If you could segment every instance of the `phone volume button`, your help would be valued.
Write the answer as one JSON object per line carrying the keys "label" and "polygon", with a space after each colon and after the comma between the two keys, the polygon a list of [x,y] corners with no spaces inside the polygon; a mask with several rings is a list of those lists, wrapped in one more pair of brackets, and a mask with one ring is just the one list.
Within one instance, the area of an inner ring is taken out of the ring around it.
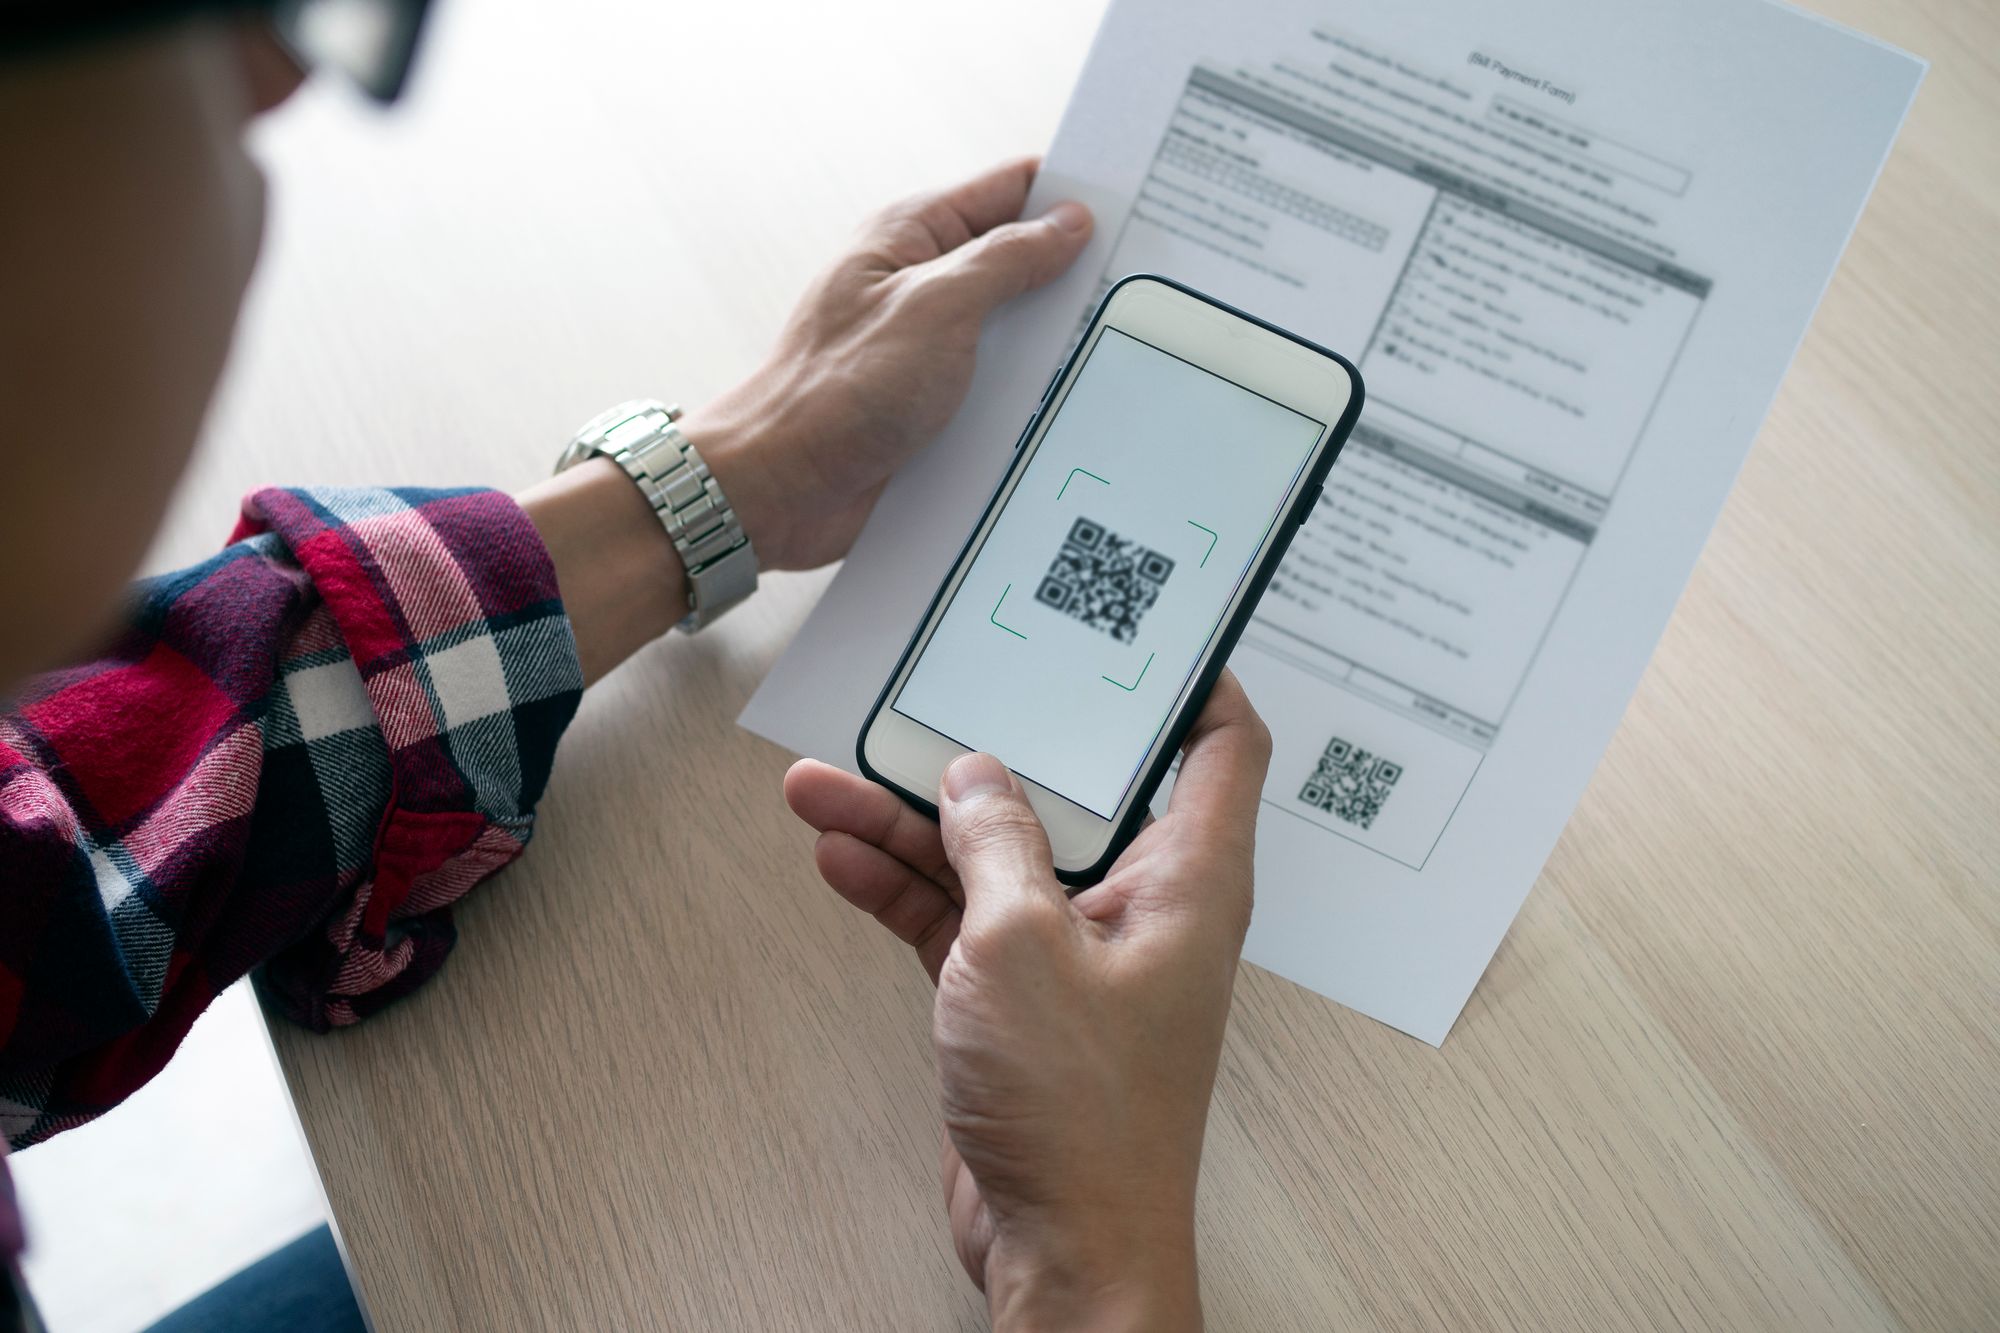
{"label": "phone volume button", "polygon": [[1314,487],[1310,494],[1303,498],[1294,516],[1294,523],[1301,526],[1310,517],[1323,493],[1323,484]]}
{"label": "phone volume button", "polygon": [[1022,448],[1032,432],[1036,421],[1036,414],[1031,414],[1021,434],[1017,439],[1013,450],[1017,452]]}

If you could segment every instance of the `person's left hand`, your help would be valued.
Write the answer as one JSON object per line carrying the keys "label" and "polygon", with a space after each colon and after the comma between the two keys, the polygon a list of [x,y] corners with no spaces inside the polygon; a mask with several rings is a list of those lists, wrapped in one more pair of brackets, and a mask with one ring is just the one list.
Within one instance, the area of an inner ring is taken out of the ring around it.
{"label": "person's left hand", "polygon": [[999,304],[1050,281],[1067,269],[1088,241],[1093,220],[1081,204],[1061,202],[1038,220],[1018,220],[1039,160],[1025,157],[946,190],[893,204],[865,226],[855,245],[813,284],[791,317],[764,367],[738,386],[688,416],[682,425],[729,498],[765,569],[811,568],[845,554],[890,475],[948,422],[969,387],[981,322]]}

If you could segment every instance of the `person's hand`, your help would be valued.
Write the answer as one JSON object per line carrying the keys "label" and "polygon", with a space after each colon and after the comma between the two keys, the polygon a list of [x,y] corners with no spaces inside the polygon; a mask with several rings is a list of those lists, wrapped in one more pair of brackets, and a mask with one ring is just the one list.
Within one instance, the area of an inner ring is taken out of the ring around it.
{"label": "person's hand", "polygon": [[1240,949],[1251,912],[1254,826],[1271,738],[1233,675],[1223,673],[1188,739],[1168,814],[1141,832],[1102,882],[1069,900],[1053,874],[1048,839],[1011,774],[992,756],[966,755],[946,770],[936,826],[884,789],[814,760],[799,761],[786,776],[785,797],[798,816],[821,831],[814,853],[821,875],[844,897],[911,945],[938,987],[934,1031],[946,1127],[942,1177],[953,1237],[965,1269],[987,1294],[996,1327],[1194,1329],[1201,1323],[1192,1220],[1202,1139]]}
{"label": "person's hand", "polygon": [[1015,160],[955,187],[894,204],[866,224],[855,245],[813,284],[794,312],[765,365],[742,384],[689,415],[682,425],[731,501],[765,569],[810,568],[844,555],[890,475],[950,420],[970,382],[981,323],[996,306],[1060,275],[1084,248],[1093,222],[1082,204],[1060,203],[1039,219],[1018,220],[1039,161]]}

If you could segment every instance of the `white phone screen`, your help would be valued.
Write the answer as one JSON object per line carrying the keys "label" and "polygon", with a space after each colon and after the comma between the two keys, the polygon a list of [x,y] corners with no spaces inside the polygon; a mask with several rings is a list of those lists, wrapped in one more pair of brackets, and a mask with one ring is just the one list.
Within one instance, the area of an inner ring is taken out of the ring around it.
{"label": "white phone screen", "polygon": [[1113,817],[1262,549],[1326,425],[1126,333],[1105,327],[891,706],[895,711],[971,749],[993,753],[1017,773],[1106,819]]}

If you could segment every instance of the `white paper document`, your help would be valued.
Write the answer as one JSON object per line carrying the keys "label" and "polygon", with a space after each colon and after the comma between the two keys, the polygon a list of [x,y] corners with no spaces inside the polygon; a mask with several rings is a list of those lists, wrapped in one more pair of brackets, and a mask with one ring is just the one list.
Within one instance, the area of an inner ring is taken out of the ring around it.
{"label": "white paper document", "polygon": [[819,607],[746,709],[743,724],[783,745],[851,767],[860,723],[998,478],[1046,380],[1110,281],[1137,270],[1170,276],[1350,356],[1367,385],[1364,415],[1231,661],[1276,737],[1258,833],[1257,908],[1246,957],[1433,1044],[1442,1042],[1534,881],[1620,719],[1823,291],[1924,71],[1913,57],[1766,0],[1435,0],[1379,7],[1293,0],[1118,0],[1108,13],[1029,205],[1080,197],[1099,219],[1093,244],[1067,278],[1005,310],[989,327],[971,397],[942,438],[896,479]]}

